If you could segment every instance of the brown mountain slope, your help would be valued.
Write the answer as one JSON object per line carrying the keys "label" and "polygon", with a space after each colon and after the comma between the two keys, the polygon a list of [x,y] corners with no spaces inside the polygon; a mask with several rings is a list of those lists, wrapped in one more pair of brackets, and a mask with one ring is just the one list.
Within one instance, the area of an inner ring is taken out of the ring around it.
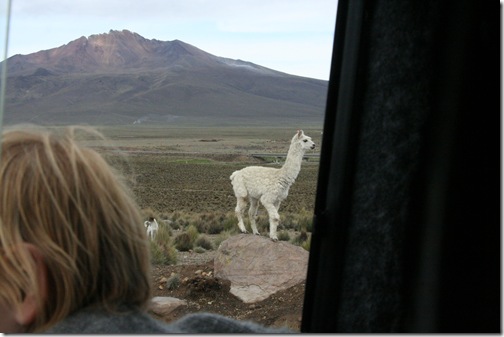
{"label": "brown mountain slope", "polygon": [[217,57],[178,40],[166,42],[146,39],[137,34],[126,31],[111,31],[107,33],[80,38],[60,47],[27,55],[15,55],[7,60],[8,74],[5,120],[7,124],[22,122],[34,122],[42,124],[66,124],[73,123],[106,124],[159,123],[268,125],[276,123],[322,125],[327,87],[328,82],[286,74],[243,61]]}

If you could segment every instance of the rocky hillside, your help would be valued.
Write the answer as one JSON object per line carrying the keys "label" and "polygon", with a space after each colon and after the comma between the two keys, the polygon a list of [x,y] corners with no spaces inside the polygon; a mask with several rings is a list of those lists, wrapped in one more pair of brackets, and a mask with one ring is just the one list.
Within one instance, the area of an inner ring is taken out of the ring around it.
{"label": "rocky hillside", "polygon": [[78,38],[60,47],[27,55],[14,55],[7,60],[8,74],[5,123],[32,122],[42,124],[59,124],[82,123],[104,125],[144,123],[164,123],[214,125],[272,125],[280,123],[284,125],[322,125],[326,99],[327,81],[306,78],[283,73],[248,62],[215,56],[181,41],[163,41],[146,39],[137,34],[124,30]]}

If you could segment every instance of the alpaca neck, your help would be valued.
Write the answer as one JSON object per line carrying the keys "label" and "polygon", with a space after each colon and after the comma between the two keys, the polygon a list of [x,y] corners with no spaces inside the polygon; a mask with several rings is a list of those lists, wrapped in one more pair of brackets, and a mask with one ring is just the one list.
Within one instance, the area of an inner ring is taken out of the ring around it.
{"label": "alpaca neck", "polygon": [[293,144],[289,149],[285,162],[281,169],[282,173],[282,176],[292,184],[297,177],[299,173],[301,168],[301,164],[304,153],[304,151]]}

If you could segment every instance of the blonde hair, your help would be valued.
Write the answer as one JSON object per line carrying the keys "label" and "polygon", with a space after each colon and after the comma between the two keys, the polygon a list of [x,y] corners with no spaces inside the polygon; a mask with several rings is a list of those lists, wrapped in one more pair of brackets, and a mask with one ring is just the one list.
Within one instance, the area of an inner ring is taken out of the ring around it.
{"label": "blonde hair", "polygon": [[40,311],[29,330],[42,331],[64,318],[74,311],[85,306],[98,305],[112,311],[120,311],[127,307],[145,308],[151,295],[149,250],[140,211],[129,188],[117,170],[111,167],[101,155],[92,149],[78,145],[75,131],[82,130],[99,135],[96,131],[78,127],[68,127],[62,135],[43,129],[30,128],[6,130],[3,134],[0,165],[0,247],[5,258],[0,258],[0,299],[12,305],[19,304],[27,291],[38,289],[33,262],[28,253],[9,248],[19,243],[31,243],[40,250],[47,268],[48,282],[48,298],[39,297]]}

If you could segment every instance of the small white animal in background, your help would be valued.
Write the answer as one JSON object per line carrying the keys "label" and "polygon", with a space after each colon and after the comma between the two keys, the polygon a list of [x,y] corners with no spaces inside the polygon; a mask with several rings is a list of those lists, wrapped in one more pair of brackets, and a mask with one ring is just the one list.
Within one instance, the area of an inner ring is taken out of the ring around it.
{"label": "small white animal in background", "polygon": [[309,149],[315,149],[315,144],[310,137],[306,136],[302,130],[298,130],[292,139],[284,165],[280,168],[252,166],[233,172],[230,178],[237,201],[235,212],[238,219],[238,225],[242,233],[247,233],[243,220],[244,212],[247,205],[247,200],[250,201],[250,207],[248,213],[253,234],[260,235],[257,229],[256,221],[259,202],[260,201],[267,211],[269,216],[269,236],[274,241],[278,241],[277,234],[277,227],[279,223],[279,215],[278,211],[280,204],[288,195],[289,188],[294,182],[300,172],[302,160],[305,152]]}
{"label": "small white animal in background", "polygon": [[155,218],[150,216],[148,220],[144,222],[144,226],[146,227],[147,232],[147,236],[150,240],[154,240],[155,237],[157,233],[159,227],[157,222]]}

